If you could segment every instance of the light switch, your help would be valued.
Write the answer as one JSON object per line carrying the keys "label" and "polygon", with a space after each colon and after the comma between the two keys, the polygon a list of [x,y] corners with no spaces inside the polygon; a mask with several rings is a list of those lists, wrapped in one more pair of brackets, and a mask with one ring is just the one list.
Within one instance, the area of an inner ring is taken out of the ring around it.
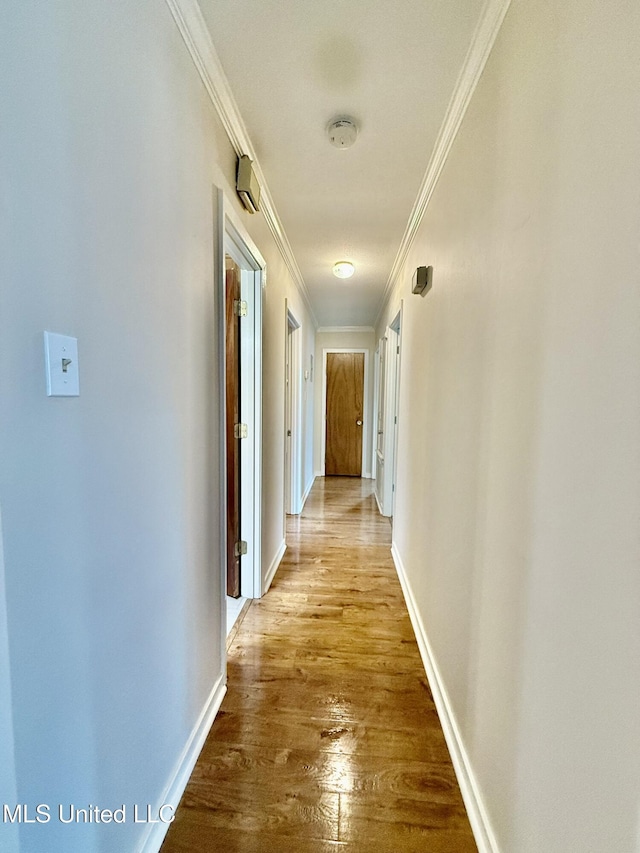
{"label": "light switch", "polygon": [[44,337],[47,396],[79,396],[79,371],[77,338],[44,331]]}

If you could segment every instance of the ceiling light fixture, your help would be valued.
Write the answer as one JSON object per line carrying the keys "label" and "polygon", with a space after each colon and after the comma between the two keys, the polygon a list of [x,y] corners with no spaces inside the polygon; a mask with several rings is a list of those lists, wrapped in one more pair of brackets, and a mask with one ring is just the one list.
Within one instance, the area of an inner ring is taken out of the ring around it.
{"label": "ceiling light fixture", "polygon": [[329,139],[332,145],[340,149],[345,149],[349,148],[355,143],[358,133],[358,128],[354,120],[347,117],[343,117],[332,120],[327,129]]}
{"label": "ceiling light fixture", "polygon": [[354,264],[348,261],[339,261],[334,264],[333,269],[333,274],[337,277],[343,279],[349,278],[354,275],[355,269]]}

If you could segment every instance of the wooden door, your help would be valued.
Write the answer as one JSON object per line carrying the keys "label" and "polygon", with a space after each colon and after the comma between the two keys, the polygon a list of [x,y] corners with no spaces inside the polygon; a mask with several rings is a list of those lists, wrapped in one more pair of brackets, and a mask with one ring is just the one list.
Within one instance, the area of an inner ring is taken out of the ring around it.
{"label": "wooden door", "polygon": [[326,475],[361,476],[362,468],[363,399],[364,387],[364,353],[327,353],[326,380],[326,438],[325,471]]}
{"label": "wooden door", "polygon": [[240,272],[237,266],[228,259],[226,273],[225,302],[226,328],[226,433],[227,471],[227,594],[237,599],[240,595],[240,557],[237,553],[236,545],[240,542],[240,455],[239,440],[235,436],[235,426],[240,420],[240,319],[235,310],[235,304],[240,298]]}

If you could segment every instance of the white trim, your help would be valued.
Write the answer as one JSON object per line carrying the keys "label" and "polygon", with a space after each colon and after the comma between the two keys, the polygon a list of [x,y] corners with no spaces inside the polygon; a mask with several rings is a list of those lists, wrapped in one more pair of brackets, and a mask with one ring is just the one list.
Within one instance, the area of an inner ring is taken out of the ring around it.
{"label": "white trim", "polygon": [[396,282],[414,240],[466,112],[472,96],[483,71],[512,0],[486,0],[468,52],[459,75],[415,202],[381,298],[375,322],[377,326],[390,293]]}
{"label": "white trim", "polygon": [[236,245],[237,250],[249,264],[253,263],[254,268],[262,270],[264,277],[264,283],[266,286],[266,262],[259,249],[249,234],[244,223],[233,206],[228,200],[223,190],[218,188],[219,197],[222,207],[222,214],[229,226],[226,230],[230,238]]}
{"label": "white trim", "polygon": [[394,388],[394,422],[392,456],[391,512],[391,517],[395,516],[395,504],[397,492],[397,479],[398,467],[397,462],[398,456],[400,413],[400,393],[401,371],[402,347],[402,334],[403,300],[401,300],[400,308],[390,324],[389,328],[397,334],[397,350],[395,354],[395,376],[393,384]]}
{"label": "white trim", "polygon": [[[241,268],[241,295],[248,303],[248,315],[243,320],[240,345],[241,373],[245,380],[241,385],[240,413],[242,421],[248,424],[248,436],[240,442],[241,464],[241,538],[247,542],[247,554],[241,558],[241,589],[243,597],[258,598],[262,595],[261,550],[262,500],[261,496],[262,442],[262,294],[266,271],[265,260],[222,190],[218,189],[219,236],[218,257],[216,265],[220,338],[220,356],[222,364],[221,383],[221,460],[222,482],[226,483],[225,418],[226,399],[225,388],[226,379],[225,320],[224,294],[225,282],[225,256],[227,252]],[[222,518],[223,566],[226,566],[226,490],[222,503]],[[226,572],[223,571],[224,594],[226,594]]]}
{"label": "white trim", "polygon": [[[216,236],[214,258],[214,307],[217,318],[217,327],[210,332],[217,338],[218,398],[214,403],[218,416],[218,434],[217,438],[218,450],[219,480],[221,485],[218,507],[219,514],[218,523],[219,552],[218,557],[220,569],[219,575],[220,595],[220,660],[221,672],[226,673],[227,669],[226,638],[226,629],[227,555],[226,551],[227,535],[227,470],[226,447],[226,331],[225,281],[226,203],[222,189],[217,189],[217,207]],[[216,481],[214,472],[212,482]]]}
{"label": "white trim", "polygon": [[397,426],[398,376],[400,336],[391,324],[386,330],[384,394],[383,431],[383,450],[382,459],[378,454],[378,461],[382,470],[382,492],[380,496],[383,508],[382,514],[387,517],[393,517],[395,470],[395,456],[397,443]]}
{"label": "white trim", "polygon": [[489,818],[481,796],[479,787],[456,720],[445,685],[437,665],[436,660],[411,589],[407,574],[395,542],[392,542],[391,552],[403,592],[418,645],[436,707],[473,832],[480,853],[501,853]]}
{"label": "white trim", "polygon": [[304,508],[305,503],[315,482],[316,476],[319,476],[314,474],[309,483],[302,497],[301,504],[301,513]]}
{"label": "white trim", "polygon": [[386,384],[387,337],[384,333],[377,343],[375,352],[377,381],[375,391],[376,404],[373,414],[373,452],[374,460],[371,467],[375,470],[375,493],[378,506],[381,515],[385,514],[383,510],[384,498],[385,465],[384,450],[384,427]]}
{"label": "white trim", "polygon": [[165,0],[170,10],[207,92],[221,120],[230,141],[238,157],[246,153],[253,162],[253,169],[261,187],[260,209],[289,271],[308,308],[314,327],[318,325],[312,306],[308,290],[277,212],[268,186],[246,128],[228,82],[197,0]]}
{"label": "white trim", "polygon": [[377,453],[379,418],[380,376],[380,341],[377,341],[375,346],[374,359],[373,393],[372,404],[372,427],[371,432],[372,444],[371,465],[372,479],[376,480],[376,492],[377,490],[378,466]]}
{"label": "white trim", "polygon": [[318,334],[323,333],[374,333],[375,331],[374,326],[327,326],[323,327],[319,327],[315,330]]}
{"label": "white trim", "polygon": [[271,563],[265,578],[263,588],[263,594],[266,594],[275,576],[275,575],[287,548],[286,541],[283,539]]}
{"label": "white trim", "polygon": [[[163,805],[172,806],[175,812],[203,746],[226,692],[225,677],[223,673],[217,680],[201,712],[167,785],[157,804],[156,811]],[[137,853],[158,853],[171,823],[160,823],[149,824],[137,848]]]}
{"label": "white trim", "polygon": [[241,557],[241,588],[244,597],[259,597],[261,593],[261,568],[260,564],[262,516],[261,505],[262,440],[261,436],[262,424],[262,278],[260,270],[241,270],[241,298],[247,301],[249,315],[242,320],[243,325],[240,337],[241,353],[240,421],[249,424],[248,437],[240,441],[241,475],[241,538],[247,542],[247,553]]}
{"label": "white trim", "polygon": [[[301,324],[289,306],[289,301],[285,299],[286,325],[285,358],[285,514],[298,515],[302,510],[302,424],[302,349]],[[291,436],[287,435],[287,429],[291,429]]]}
{"label": "white trim", "polygon": [[246,603],[249,599],[241,596],[240,598],[236,599],[226,595],[226,638],[228,643],[229,634],[230,634]]}
{"label": "white trim", "polygon": [[369,415],[369,349],[349,347],[344,348],[336,347],[325,347],[323,351],[323,360],[321,400],[321,476],[325,476],[326,467],[325,463],[326,447],[326,377],[327,353],[364,353],[363,405],[362,446],[361,477],[371,478],[370,470],[368,476],[365,472],[369,470],[366,458],[366,437],[368,433],[370,420]]}

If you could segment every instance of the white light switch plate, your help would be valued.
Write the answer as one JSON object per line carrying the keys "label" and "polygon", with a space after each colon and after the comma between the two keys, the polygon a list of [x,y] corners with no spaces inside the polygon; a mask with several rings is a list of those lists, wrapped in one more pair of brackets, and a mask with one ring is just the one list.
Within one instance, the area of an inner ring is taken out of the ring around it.
{"label": "white light switch plate", "polygon": [[44,331],[44,338],[47,392],[47,396],[79,396],[79,372],[77,339],[72,337]]}

